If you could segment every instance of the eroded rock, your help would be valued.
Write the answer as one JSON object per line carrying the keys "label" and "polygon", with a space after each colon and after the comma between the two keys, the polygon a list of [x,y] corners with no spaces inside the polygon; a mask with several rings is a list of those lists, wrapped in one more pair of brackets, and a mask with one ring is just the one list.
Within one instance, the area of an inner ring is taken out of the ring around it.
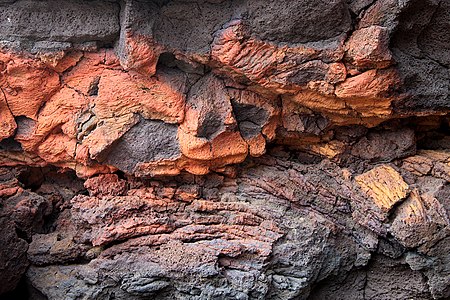
{"label": "eroded rock", "polygon": [[0,251],[0,294],[14,289],[19,281],[35,290],[29,299],[356,299],[445,299],[450,297],[449,215],[450,179],[448,20],[448,1],[428,0],[239,1],[235,0],[181,1],[98,0],[92,1],[0,1],[0,209],[1,236]]}

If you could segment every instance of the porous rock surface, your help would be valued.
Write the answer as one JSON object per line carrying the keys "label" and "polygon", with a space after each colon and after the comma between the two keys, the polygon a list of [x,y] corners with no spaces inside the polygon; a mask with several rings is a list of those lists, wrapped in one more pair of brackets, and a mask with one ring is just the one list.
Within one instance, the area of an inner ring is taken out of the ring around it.
{"label": "porous rock surface", "polygon": [[450,293],[450,3],[446,0],[281,0],[174,0],[0,0],[0,299],[449,299]]}

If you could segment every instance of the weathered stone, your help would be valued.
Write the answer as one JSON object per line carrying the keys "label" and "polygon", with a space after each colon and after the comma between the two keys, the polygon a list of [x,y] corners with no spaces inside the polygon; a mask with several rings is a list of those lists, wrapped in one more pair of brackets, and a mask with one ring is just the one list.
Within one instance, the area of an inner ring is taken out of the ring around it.
{"label": "weathered stone", "polygon": [[3,283],[0,288],[0,294],[3,294],[14,289],[17,285],[28,266],[27,253],[28,245],[26,241],[18,237],[13,223],[5,216],[1,216],[0,219],[1,233],[0,262],[0,277]]}
{"label": "weathered stone", "polygon": [[381,134],[375,131],[369,133],[363,137],[352,147],[351,154],[361,158],[375,162],[380,161],[382,162],[404,157],[415,154],[416,148],[414,131],[409,129],[400,129],[402,130],[386,131]]}
{"label": "weathered stone", "polygon": [[45,68],[45,66],[37,60],[24,57],[1,50],[0,55],[0,65],[3,66],[0,70],[1,74],[0,81],[0,85],[3,94],[8,104],[9,109],[14,116],[25,116],[34,119],[38,118],[38,111],[41,107],[60,87],[60,81],[57,73],[51,70]]}
{"label": "weathered stone", "polygon": [[395,237],[405,246],[411,248],[420,246],[434,239],[435,236],[439,236],[438,231],[444,226],[444,231],[448,231],[449,222],[446,216],[442,215],[443,209],[439,202],[428,195],[420,195],[417,190],[410,195],[410,196],[399,208],[395,216],[390,230]]}
{"label": "weathered stone", "polygon": [[[331,39],[349,30],[350,24],[350,18],[345,2],[340,0],[326,1],[317,1],[303,0],[293,3],[290,1],[282,1],[276,2],[265,1],[251,2],[248,4],[250,13],[248,17],[251,29],[257,37],[263,40],[293,43],[300,43],[313,42]],[[297,14],[303,17],[297,19],[291,17]]]}
{"label": "weathered stone", "polygon": [[107,1],[92,1],[88,3],[84,1],[38,1],[20,0],[1,8],[4,17],[0,24],[1,39],[25,39],[41,41],[44,40],[82,42],[83,41],[98,40],[106,42],[112,41],[119,31],[119,8],[117,4]]}
{"label": "weathered stone", "polygon": [[178,134],[181,145],[181,151],[187,158],[204,161],[220,159],[222,164],[241,162],[246,156],[248,152],[248,147],[239,132],[236,120],[233,115],[233,110],[229,95],[222,80],[212,75],[207,75],[198,81],[191,89],[188,95],[186,106],[186,113],[184,122],[180,126]]}
{"label": "weathered stone", "polygon": [[388,67],[392,62],[393,58],[388,47],[389,38],[387,29],[379,26],[370,26],[370,27],[359,29],[354,32],[346,44],[346,58],[359,69],[366,69],[375,68],[380,69]]}
{"label": "weathered stone", "polygon": [[133,173],[135,169],[139,164],[147,162],[163,160],[175,160],[179,158],[181,154],[180,149],[179,142],[177,138],[177,127],[174,125],[155,120],[141,120],[138,124],[133,127],[120,138],[112,147],[107,156],[106,163],[114,166],[128,173]]}
{"label": "weathered stone", "polygon": [[379,207],[385,213],[389,212],[396,204],[407,196],[409,186],[404,181],[400,174],[388,165],[382,165],[355,177],[355,180],[366,195],[371,198],[375,205]]}
{"label": "weathered stone", "polygon": [[0,0],[0,226],[0,292],[5,299],[449,299],[450,295],[450,242],[449,201],[450,197],[449,76],[449,1],[429,0],[345,0],[321,1],[211,0],[203,1],[83,0]]}

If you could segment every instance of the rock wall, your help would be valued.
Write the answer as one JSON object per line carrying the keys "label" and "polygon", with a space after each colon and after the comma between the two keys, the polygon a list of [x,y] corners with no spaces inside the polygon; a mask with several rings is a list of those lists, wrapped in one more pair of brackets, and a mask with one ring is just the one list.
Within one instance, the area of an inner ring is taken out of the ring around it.
{"label": "rock wall", "polygon": [[450,3],[446,0],[297,0],[293,1],[243,0],[148,0],[0,0],[0,282],[0,299],[447,299],[450,295]]}

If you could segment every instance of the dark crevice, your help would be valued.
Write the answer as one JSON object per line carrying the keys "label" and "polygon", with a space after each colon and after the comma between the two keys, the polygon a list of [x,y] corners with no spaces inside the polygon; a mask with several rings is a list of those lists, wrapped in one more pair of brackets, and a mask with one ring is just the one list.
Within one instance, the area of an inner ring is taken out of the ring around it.
{"label": "dark crevice", "polygon": [[7,138],[0,141],[0,150],[11,151],[15,152],[19,152],[23,151],[21,144],[19,142],[15,141],[13,137],[9,137],[11,138]]}
{"label": "dark crevice", "polygon": [[28,300],[26,299],[35,300],[47,300],[48,298],[39,291],[33,287],[26,277],[26,275],[23,275],[17,286],[14,290],[9,292],[5,294],[0,295],[0,300]]}
{"label": "dark crevice", "polygon": [[88,90],[88,95],[91,96],[98,96],[99,89],[99,85],[101,77],[100,76],[96,76],[91,83]]}
{"label": "dark crevice", "polygon": [[25,231],[20,228],[16,226],[15,229],[15,230],[17,237],[24,240],[28,243],[32,242],[31,241],[31,239]]}
{"label": "dark crevice", "polygon": [[31,167],[25,169],[19,174],[18,179],[20,183],[22,183],[25,189],[29,189],[33,191],[35,191],[40,188],[40,187],[45,180],[45,174],[49,169],[47,168]]}

